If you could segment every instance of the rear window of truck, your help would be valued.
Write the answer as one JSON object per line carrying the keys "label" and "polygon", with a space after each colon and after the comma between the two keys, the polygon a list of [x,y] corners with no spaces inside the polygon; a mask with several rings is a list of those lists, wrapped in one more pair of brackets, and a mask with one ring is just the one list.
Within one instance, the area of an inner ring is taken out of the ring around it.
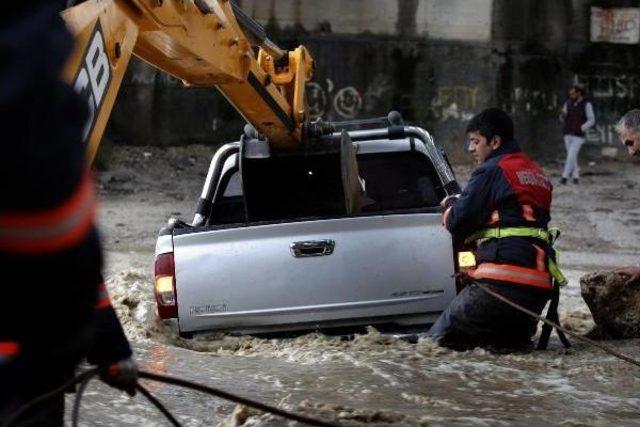
{"label": "rear window of truck", "polygon": [[434,207],[438,206],[442,197],[441,188],[433,167],[424,155],[413,152],[403,152],[399,153],[371,154],[358,156],[359,173],[364,183],[364,196],[361,200],[361,212],[384,212],[384,211]]}
{"label": "rear window of truck", "polygon": [[[409,152],[359,154],[357,157],[360,177],[364,191],[360,201],[361,213],[368,215],[379,213],[403,213],[401,211],[430,208],[437,208],[444,195],[444,191],[433,166],[428,158],[422,153],[413,151]],[[232,169],[221,177],[219,196],[215,203],[209,224],[216,225],[243,223],[247,221],[243,196],[241,175],[237,169]],[[282,216],[281,220],[290,220],[303,219]]]}

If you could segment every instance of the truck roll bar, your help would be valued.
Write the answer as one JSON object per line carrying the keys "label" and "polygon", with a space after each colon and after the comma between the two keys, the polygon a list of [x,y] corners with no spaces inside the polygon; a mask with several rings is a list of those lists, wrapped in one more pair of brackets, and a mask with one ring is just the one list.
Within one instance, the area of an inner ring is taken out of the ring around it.
{"label": "truck roll bar", "polygon": [[[444,156],[436,146],[433,138],[429,132],[422,128],[415,126],[407,126],[397,125],[379,129],[356,130],[348,132],[353,142],[359,141],[385,139],[393,140],[414,137],[422,141],[426,149],[427,154],[434,166],[439,177],[443,183],[445,191],[447,195],[458,194],[461,190],[455,178],[453,171]],[[340,140],[340,132],[335,132],[330,135],[331,139]]]}
{"label": "truck roll bar", "polygon": [[211,161],[200,198],[197,205],[196,210],[192,224],[193,227],[204,225],[208,214],[211,210],[216,190],[222,171],[223,166],[229,156],[239,152],[240,148],[240,142],[236,141],[237,142],[227,143],[217,150]]}

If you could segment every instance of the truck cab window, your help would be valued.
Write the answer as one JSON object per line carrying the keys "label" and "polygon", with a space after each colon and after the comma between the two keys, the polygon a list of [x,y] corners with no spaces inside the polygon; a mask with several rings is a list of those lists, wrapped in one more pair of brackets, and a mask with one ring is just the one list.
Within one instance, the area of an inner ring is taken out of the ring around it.
{"label": "truck cab window", "polygon": [[422,208],[437,207],[444,196],[433,166],[423,154],[412,152],[401,152],[397,153],[388,153],[364,154],[358,156],[360,176],[364,180],[365,194],[363,201],[362,212],[370,212]]}
{"label": "truck cab window", "polygon": [[[445,195],[434,168],[429,159],[422,153],[413,151],[409,152],[359,154],[357,158],[361,180],[364,190],[361,212],[365,214],[423,208],[436,208]],[[225,170],[221,178],[218,190],[218,197],[214,205],[208,225],[218,225],[243,223],[247,221],[243,193],[242,178],[236,166]],[[302,219],[288,217],[286,219]]]}

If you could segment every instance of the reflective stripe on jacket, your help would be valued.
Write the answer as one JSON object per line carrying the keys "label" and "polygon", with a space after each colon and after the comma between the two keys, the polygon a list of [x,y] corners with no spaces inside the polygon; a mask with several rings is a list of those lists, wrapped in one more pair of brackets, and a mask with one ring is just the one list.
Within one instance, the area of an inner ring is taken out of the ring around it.
{"label": "reflective stripe on jacket", "polygon": [[0,365],[7,362],[13,358],[18,355],[20,348],[19,343],[12,341],[0,341]]}
{"label": "reflective stripe on jacket", "polygon": [[57,206],[48,210],[33,212],[13,212],[0,214],[0,250],[9,252],[31,254],[55,252],[66,249],[75,245],[87,236],[93,225],[95,214],[95,200],[92,181],[87,173],[72,195]]}
{"label": "reflective stripe on jacket", "polygon": [[550,273],[543,271],[507,264],[482,263],[474,270],[468,272],[469,276],[475,279],[486,279],[504,282],[516,283],[535,287],[546,290],[552,290],[552,282]]}

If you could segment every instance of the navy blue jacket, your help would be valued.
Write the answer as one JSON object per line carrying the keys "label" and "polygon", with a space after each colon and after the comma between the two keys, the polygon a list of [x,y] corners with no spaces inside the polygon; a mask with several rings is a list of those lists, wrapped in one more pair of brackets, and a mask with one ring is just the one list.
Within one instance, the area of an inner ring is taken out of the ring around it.
{"label": "navy blue jacket", "polygon": [[[483,164],[474,171],[468,184],[459,198],[451,201],[444,217],[445,226],[453,235],[464,238],[479,230],[491,227],[534,227],[546,229],[550,218],[550,210],[552,185],[539,167],[522,153],[516,141],[514,140],[502,144],[500,148],[490,154]],[[476,255],[478,263],[486,262],[508,264],[530,268],[536,268],[539,261],[539,252],[535,246],[544,250],[546,259],[549,253],[548,247],[538,239],[510,237],[490,240],[479,246]]]}

